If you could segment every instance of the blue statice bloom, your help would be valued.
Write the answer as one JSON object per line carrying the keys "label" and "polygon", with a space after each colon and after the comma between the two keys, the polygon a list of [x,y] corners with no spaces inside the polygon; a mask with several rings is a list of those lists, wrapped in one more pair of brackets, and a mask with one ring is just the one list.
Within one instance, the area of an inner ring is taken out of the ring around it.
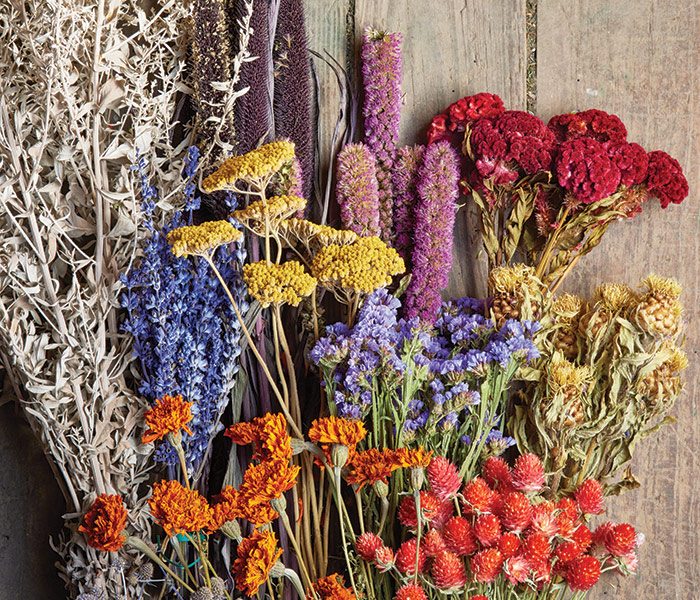
{"label": "blue statice bloom", "polygon": [[[143,212],[147,230],[151,231],[140,262],[120,278],[125,287],[120,302],[129,315],[122,327],[133,336],[133,349],[141,377],[139,392],[152,402],[166,394],[181,394],[186,401],[194,402],[192,409],[193,418],[189,425],[194,435],[183,435],[183,443],[189,469],[194,470],[203,459],[211,439],[221,428],[219,421],[227,402],[239,364],[241,329],[224,290],[206,262],[200,258],[177,258],[172,252],[166,238],[168,231],[192,222],[192,212],[199,204],[193,183],[197,168],[198,153],[195,147],[188,152],[183,175],[188,181],[185,191],[186,216],[179,210],[162,230],[153,226],[153,210]],[[244,315],[248,308],[241,272],[246,250],[237,246],[221,247],[215,252],[213,260],[238,302],[239,309]],[[174,449],[164,441],[156,450],[156,459],[171,464],[178,462]],[[156,194],[142,176],[142,193],[152,201]],[[145,173],[145,165],[141,160],[137,165],[140,174]]]}

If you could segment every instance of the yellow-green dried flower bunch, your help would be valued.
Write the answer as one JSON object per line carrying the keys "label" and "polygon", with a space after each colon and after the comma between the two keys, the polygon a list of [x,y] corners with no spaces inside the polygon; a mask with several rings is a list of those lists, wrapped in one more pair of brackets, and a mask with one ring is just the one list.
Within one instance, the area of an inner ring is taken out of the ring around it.
{"label": "yellow-green dried flower bunch", "polygon": [[682,306],[679,300],[682,290],[680,284],[672,278],[663,278],[655,275],[651,275],[641,283],[646,289],[635,309],[636,322],[646,331],[665,336],[673,336],[679,331],[682,311]]}
{"label": "yellow-green dried flower bunch", "polygon": [[291,218],[283,220],[278,223],[278,231],[280,236],[290,245],[295,245],[299,242],[310,252],[332,244],[342,246],[352,244],[358,239],[358,235],[354,232],[350,230],[340,230],[324,225],[320,225],[304,219]]}
{"label": "yellow-green dried flower bunch", "polygon": [[624,284],[614,283],[606,283],[596,288],[591,304],[592,310],[583,316],[579,322],[579,333],[583,336],[590,335],[591,338],[595,338],[603,327],[607,326],[613,318],[619,315],[626,316],[627,312],[638,303],[639,298],[632,288]]}
{"label": "yellow-green dried flower bunch", "polygon": [[565,294],[554,299],[551,310],[555,318],[556,327],[556,331],[554,335],[553,342],[556,349],[563,353],[564,357],[570,360],[576,358],[579,352],[578,337],[578,327],[581,314],[585,311],[586,305],[585,300],[572,294]]}
{"label": "yellow-green dried flower bunch", "polygon": [[652,403],[661,403],[669,406],[681,392],[682,384],[679,373],[688,366],[688,359],[685,353],[669,340],[661,345],[658,354],[665,356],[662,362],[640,381],[637,386],[637,393],[646,398]]}
{"label": "yellow-green dried flower bunch", "polygon": [[243,155],[230,157],[213,173],[203,180],[202,189],[208,193],[215,191],[228,189],[240,180],[248,181],[257,180],[264,178],[276,172],[286,163],[294,158],[294,143],[286,141],[278,141],[266,144],[257,149]]}
{"label": "yellow-green dried flower bunch", "polygon": [[276,232],[279,221],[286,219],[304,208],[307,203],[305,199],[297,196],[275,196],[268,199],[255,201],[249,205],[244,209],[234,211],[233,217],[260,235],[264,232],[265,219]]}
{"label": "yellow-green dried flower bunch", "polygon": [[390,284],[393,276],[405,272],[405,264],[403,260],[394,249],[389,247],[377,237],[364,237],[349,245],[331,244],[321,249],[314,258],[311,267],[312,274],[318,279],[320,285],[329,288],[333,287],[349,291],[354,291],[362,293],[370,293],[376,289]]}
{"label": "yellow-green dried flower bunch", "polygon": [[544,410],[549,417],[549,425],[557,424],[570,427],[580,424],[585,418],[582,401],[588,386],[591,382],[592,376],[590,368],[586,365],[578,366],[566,360],[555,360],[550,365],[546,377],[548,405]]}
{"label": "yellow-green dried flower bunch", "polygon": [[167,235],[167,241],[172,247],[172,252],[178,257],[190,255],[201,255],[222,245],[237,241],[242,237],[242,233],[232,225],[228,220],[205,222],[199,225],[181,227],[170,231]]}
{"label": "yellow-green dried flower bunch", "polygon": [[288,304],[297,307],[303,297],[310,295],[318,283],[312,276],[306,273],[302,264],[295,261],[289,261],[282,264],[269,263],[262,261],[243,265],[243,275],[249,294],[257,300],[263,308],[275,304]]}
{"label": "yellow-green dried flower bunch", "polygon": [[[536,276],[533,268],[523,264],[516,264],[508,267],[497,267],[490,272],[488,282],[489,293],[493,296],[492,315],[497,326],[501,326],[507,319],[529,318],[535,315],[523,315],[523,304],[526,298],[533,300],[542,294],[544,287]],[[532,305],[528,309],[532,311]]]}

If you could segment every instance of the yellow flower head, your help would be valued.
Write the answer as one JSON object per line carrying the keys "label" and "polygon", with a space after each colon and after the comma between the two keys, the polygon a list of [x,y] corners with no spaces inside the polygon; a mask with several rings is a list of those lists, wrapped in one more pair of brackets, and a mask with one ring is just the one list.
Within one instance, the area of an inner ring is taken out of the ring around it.
{"label": "yellow flower head", "polygon": [[551,362],[547,376],[547,382],[552,396],[561,389],[568,388],[573,388],[580,392],[591,382],[592,376],[590,368],[586,365],[578,366],[566,360]]}
{"label": "yellow flower head", "polygon": [[403,260],[394,249],[389,247],[377,237],[363,237],[348,245],[331,244],[321,249],[314,258],[311,267],[312,274],[318,279],[320,285],[329,288],[335,287],[340,289],[357,291],[361,293],[372,293],[375,289],[391,284],[392,276],[405,272],[405,264]]}
{"label": "yellow flower head", "polygon": [[219,190],[224,190],[233,185],[239,180],[249,181],[263,178],[276,172],[286,163],[294,159],[294,144],[286,141],[278,141],[264,145],[257,149],[243,155],[228,158],[217,171],[205,178],[202,184],[202,189],[208,193]]}
{"label": "yellow flower head", "polygon": [[271,224],[274,224],[280,220],[289,218],[306,206],[306,200],[297,196],[274,196],[264,201],[259,200],[250,204],[244,209],[238,210],[233,213],[234,218],[250,227],[255,231],[264,231],[264,225],[266,217]]}
{"label": "yellow flower head", "polygon": [[179,257],[192,254],[201,255],[222,245],[237,241],[242,237],[242,233],[233,226],[230,222],[223,220],[205,222],[199,225],[181,227],[173,230],[167,234],[167,241],[172,247],[172,252]]}
{"label": "yellow flower head", "polygon": [[637,294],[628,286],[624,284],[611,283],[607,283],[596,288],[593,299],[595,304],[608,311],[614,313],[628,308],[632,306],[637,302],[638,298]]}
{"label": "yellow flower head", "polygon": [[153,493],[148,502],[152,514],[156,520],[163,528],[169,537],[179,533],[195,532],[210,527],[213,512],[206,499],[196,490],[188,490],[175,480],[165,480],[153,484]]}
{"label": "yellow flower head", "polygon": [[244,592],[249,596],[253,596],[257,593],[258,589],[267,579],[272,568],[282,554],[282,550],[277,548],[277,538],[273,532],[256,530],[248,537],[242,540],[237,549],[237,557],[232,567],[237,589]]}
{"label": "yellow flower head", "polygon": [[512,294],[521,295],[523,286],[528,288],[532,293],[543,286],[535,276],[535,269],[524,264],[516,264],[508,267],[497,267],[490,272],[489,277],[489,289],[491,293],[498,294],[508,295]]}
{"label": "yellow flower head", "polygon": [[321,449],[324,453],[328,462],[332,465],[331,453],[333,445],[341,445],[348,448],[348,453],[347,462],[352,462],[356,453],[356,446],[367,434],[366,428],[362,422],[358,420],[352,420],[331,416],[314,420],[308,434],[310,440],[318,444]]}
{"label": "yellow flower head", "polygon": [[244,265],[243,275],[249,294],[257,300],[263,308],[273,304],[288,304],[296,307],[300,302],[302,298],[311,294],[317,284],[316,279],[305,272],[302,264],[295,261],[289,261],[282,264],[267,263],[266,260]]}
{"label": "yellow flower head", "polygon": [[432,455],[432,451],[425,451],[422,446],[417,449],[411,449],[404,447],[400,448],[395,451],[395,457],[398,464],[404,468],[426,467],[430,465]]}
{"label": "yellow flower head", "polygon": [[673,300],[679,300],[682,290],[681,286],[674,278],[664,278],[653,274],[648,277],[641,283],[648,289],[647,293],[656,297],[663,296],[667,297]]}
{"label": "yellow flower head", "polygon": [[561,320],[570,321],[580,314],[580,313],[585,306],[585,300],[575,295],[569,293],[556,297],[552,305],[552,312]]}
{"label": "yellow flower head", "polygon": [[304,245],[309,252],[316,251],[325,246],[333,244],[341,246],[348,245],[353,243],[359,238],[355,232],[348,230],[338,230],[326,225],[319,225],[304,219],[291,218],[279,222],[278,227],[279,235],[291,246],[295,246],[297,241]]}
{"label": "yellow flower head", "polygon": [[148,443],[153,441],[162,439],[170,433],[176,434],[183,428],[189,435],[193,435],[191,430],[187,427],[187,423],[192,419],[191,408],[193,402],[187,402],[183,400],[182,396],[179,394],[173,397],[165,395],[161,398],[156,400],[155,406],[145,413],[145,420],[149,428],[145,433],[142,439],[142,443]]}

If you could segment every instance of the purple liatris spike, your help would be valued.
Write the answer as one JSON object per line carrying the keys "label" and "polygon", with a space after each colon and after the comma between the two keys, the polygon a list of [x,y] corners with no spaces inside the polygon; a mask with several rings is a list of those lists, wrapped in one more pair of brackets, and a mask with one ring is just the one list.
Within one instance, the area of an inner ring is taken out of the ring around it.
{"label": "purple liatris spike", "polygon": [[410,261],[413,248],[413,237],[415,229],[415,212],[417,201],[417,193],[416,188],[418,181],[419,168],[425,147],[419,145],[402,147],[397,151],[393,169],[392,183],[393,187],[393,216],[394,234],[393,243],[394,247],[410,269]]}
{"label": "purple liatris spike", "polygon": [[347,144],[338,155],[337,164],[337,182],[336,193],[341,212],[341,218],[344,226],[361,236],[378,236],[380,214],[375,159],[368,147],[363,144]]}
{"label": "purple liatris spike", "polygon": [[452,262],[453,230],[456,212],[456,203],[459,193],[458,185],[459,177],[459,160],[456,152],[446,140],[429,146],[424,152],[422,164],[419,169],[419,180],[417,185],[418,201],[416,208],[414,249],[412,257],[413,267],[412,278],[406,293],[405,309],[407,317],[419,316],[422,321],[430,323],[434,322],[441,303],[440,293],[447,285]]}
{"label": "purple liatris spike", "polygon": [[379,187],[380,219],[380,237],[388,244],[391,240],[392,212],[392,186],[391,175],[399,133],[401,101],[401,46],[402,38],[401,34],[378,31],[368,27],[365,31],[362,49],[362,68],[364,92],[365,96],[363,109],[365,133],[365,143],[375,156],[377,167],[377,179]]}

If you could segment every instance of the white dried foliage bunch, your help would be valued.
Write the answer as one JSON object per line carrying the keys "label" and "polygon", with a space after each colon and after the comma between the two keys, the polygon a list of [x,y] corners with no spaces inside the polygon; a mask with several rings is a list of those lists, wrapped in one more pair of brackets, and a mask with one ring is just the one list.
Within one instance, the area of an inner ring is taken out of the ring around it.
{"label": "white dried foliage bunch", "polygon": [[1,0],[0,5],[0,345],[0,358],[35,433],[39,436],[66,497],[68,530],[56,546],[62,557],[62,574],[72,595],[95,588],[111,599],[125,594],[121,574],[110,563],[110,555],[92,550],[77,529],[80,518],[98,493],[123,494],[136,532],[148,539],[149,524],[137,499],[138,484],[146,480],[153,445],[142,445],[144,401],[135,395],[128,367],[132,358],[129,338],[119,330],[120,274],[127,271],[138,251],[137,229],[139,207],[130,166],[135,162],[137,146],[150,163],[152,184],[162,191],[160,207],[176,203],[183,186],[180,173],[187,143],[175,149],[170,142],[178,92],[188,93],[184,80],[185,49],[180,36],[187,8],[179,1],[167,1],[159,6],[144,6],[134,0]]}

